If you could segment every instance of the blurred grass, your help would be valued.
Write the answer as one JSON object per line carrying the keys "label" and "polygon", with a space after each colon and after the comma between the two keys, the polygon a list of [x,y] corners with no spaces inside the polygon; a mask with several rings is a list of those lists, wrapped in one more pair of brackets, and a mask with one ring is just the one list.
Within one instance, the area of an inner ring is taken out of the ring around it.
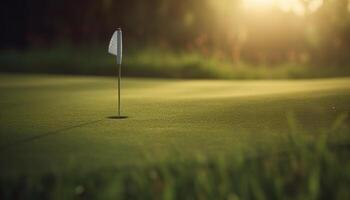
{"label": "blurred grass", "polygon": [[[123,73],[127,76],[134,77],[153,77],[176,78],[207,78],[248,79],[281,79],[288,78],[292,79],[305,78],[339,77],[350,76],[350,68],[346,67],[324,66],[320,67],[289,63],[271,66],[272,65],[257,65],[245,63],[233,63],[225,59],[205,56],[196,52],[191,52],[175,51],[157,48],[131,48],[124,51],[123,65],[124,67]],[[12,50],[2,51],[0,55],[0,71],[5,72],[49,73],[58,74],[102,75],[110,75],[114,76],[116,73],[115,60],[114,56],[108,54],[106,48],[96,47],[82,48],[78,49],[64,46],[47,49],[33,49],[25,51]]]}
{"label": "blurred grass", "polygon": [[289,140],[274,151],[265,152],[257,151],[253,154],[245,152],[237,153],[232,156],[207,157],[203,154],[191,159],[174,156],[163,162],[150,162],[140,166],[111,168],[82,173],[78,168],[64,174],[48,173],[42,176],[36,177],[21,176],[7,180],[0,178],[0,199],[228,199],[232,200],[247,199],[350,199],[349,187],[350,183],[350,162],[348,158],[349,144],[337,145],[331,143],[331,138],[338,134],[344,134],[344,124],[347,118],[347,114],[339,115],[330,127],[314,135],[305,135],[303,130],[292,113],[288,113],[287,118],[290,126],[286,130],[289,136]]}

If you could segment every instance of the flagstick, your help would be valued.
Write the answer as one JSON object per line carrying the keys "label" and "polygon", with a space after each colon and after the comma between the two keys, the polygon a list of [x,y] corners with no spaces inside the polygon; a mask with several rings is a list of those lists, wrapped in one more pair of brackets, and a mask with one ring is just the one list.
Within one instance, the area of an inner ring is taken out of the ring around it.
{"label": "flagstick", "polygon": [[118,117],[121,117],[120,112],[120,89],[121,91],[120,87],[121,83],[120,84],[121,80],[121,64],[119,64],[118,67],[119,68],[118,71],[119,71],[118,74]]}

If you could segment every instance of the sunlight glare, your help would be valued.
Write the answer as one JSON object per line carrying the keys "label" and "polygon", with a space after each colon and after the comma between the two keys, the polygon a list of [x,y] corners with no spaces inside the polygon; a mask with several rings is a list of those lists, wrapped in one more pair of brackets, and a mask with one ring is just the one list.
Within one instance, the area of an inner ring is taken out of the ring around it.
{"label": "sunlight glare", "polygon": [[308,8],[311,12],[315,11],[322,6],[323,2],[323,0],[314,0],[312,1],[311,1],[308,7]]}
{"label": "sunlight glare", "polygon": [[323,0],[311,0],[307,6],[308,7],[304,7],[300,0],[243,0],[243,7],[247,10],[255,10],[268,9],[273,7],[276,6],[280,9],[285,12],[292,12],[297,15],[304,15],[306,11],[307,10],[311,12],[315,11],[322,6],[323,2]]}
{"label": "sunlight glare", "polygon": [[265,8],[269,8],[273,6],[275,2],[275,0],[244,0],[243,2],[243,6],[248,9]]}

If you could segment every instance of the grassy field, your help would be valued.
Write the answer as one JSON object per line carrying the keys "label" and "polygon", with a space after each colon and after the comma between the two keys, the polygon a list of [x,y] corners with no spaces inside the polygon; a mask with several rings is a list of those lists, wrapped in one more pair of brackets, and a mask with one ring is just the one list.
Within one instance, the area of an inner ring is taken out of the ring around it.
{"label": "grassy field", "polygon": [[[350,78],[302,80],[227,81],[197,80],[128,79],[123,80],[122,103],[122,113],[129,118],[121,120],[110,119],[116,112],[116,81],[112,78],[34,75],[14,75],[2,74],[0,78],[0,170],[2,179],[14,176],[44,174],[49,172],[58,173],[67,173],[78,169],[79,173],[100,172],[104,178],[104,169],[116,167],[120,169],[146,166],[156,163],[164,163],[170,158],[179,157],[185,159],[205,157],[211,159],[246,154],[257,152],[282,152],[290,140],[289,132],[299,126],[303,128],[297,134],[312,138],[337,125],[340,116],[343,125],[339,134],[332,135],[326,141],[335,144],[347,144],[349,140],[349,120],[346,116],[350,110]],[[183,169],[188,169],[190,174],[196,169],[193,173],[201,173],[201,169],[185,163]],[[171,165],[165,165],[163,174],[173,170]],[[297,125],[290,127],[291,121],[297,121]],[[132,181],[139,181],[132,174]],[[135,170],[136,175],[144,170]],[[255,167],[260,166],[258,160]],[[221,173],[215,170],[211,173]]]}

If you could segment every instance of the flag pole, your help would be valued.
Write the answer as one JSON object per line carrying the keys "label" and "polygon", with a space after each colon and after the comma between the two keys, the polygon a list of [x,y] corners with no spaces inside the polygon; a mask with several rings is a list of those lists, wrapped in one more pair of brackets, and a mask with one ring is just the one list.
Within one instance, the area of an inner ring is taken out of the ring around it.
{"label": "flag pole", "polygon": [[127,118],[126,116],[122,116],[121,113],[121,86],[122,60],[122,32],[120,28],[116,28],[118,29],[114,32],[109,44],[108,52],[116,56],[117,68],[117,80],[118,88],[117,111],[117,116],[116,116],[113,118],[120,119]]}
{"label": "flag pole", "polygon": [[121,64],[118,64],[118,117],[121,117],[120,112],[121,112],[120,105],[121,104],[120,100],[120,96],[121,90],[120,92],[121,88]]}

